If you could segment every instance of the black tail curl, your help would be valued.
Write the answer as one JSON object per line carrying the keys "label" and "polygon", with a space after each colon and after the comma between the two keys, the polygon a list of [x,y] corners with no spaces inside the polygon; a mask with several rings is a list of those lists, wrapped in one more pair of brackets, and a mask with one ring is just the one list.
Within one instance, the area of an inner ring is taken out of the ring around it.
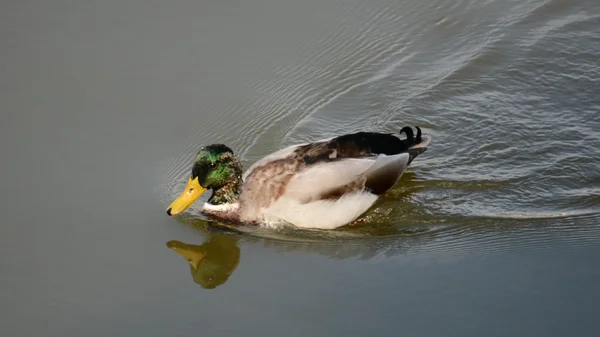
{"label": "black tail curl", "polygon": [[404,127],[400,130],[399,135],[402,135],[402,133],[405,133],[407,137],[405,141],[406,145],[411,146],[418,144],[422,141],[422,134],[421,129],[417,126],[415,127],[417,131],[416,137],[415,138],[414,133],[411,127],[407,126],[405,127]]}
{"label": "black tail curl", "polygon": [[401,134],[404,133],[408,136],[403,142],[408,148],[409,158],[408,165],[410,165],[415,158],[419,155],[428,149],[425,147],[413,147],[422,142],[422,136],[421,129],[417,126],[415,127],[417,131],[416,137],[415,138],[412,128],[408,127],[403,127],[400,131],[399,135],[403,135]]}

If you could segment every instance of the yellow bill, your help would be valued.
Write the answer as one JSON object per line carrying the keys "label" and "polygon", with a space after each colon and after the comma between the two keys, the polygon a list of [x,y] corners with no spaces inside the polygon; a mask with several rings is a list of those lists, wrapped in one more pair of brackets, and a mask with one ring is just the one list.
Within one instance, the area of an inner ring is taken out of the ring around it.
{"label": "yellow bill", "polygon": [[199,197],[207,190],[199,184],[198,177],[194,178],[195,179],[190,178],[184,190],[178,198],[174,201],[171,204],[167,209],[167,214],[171,216],[178,215],[186,209]]}

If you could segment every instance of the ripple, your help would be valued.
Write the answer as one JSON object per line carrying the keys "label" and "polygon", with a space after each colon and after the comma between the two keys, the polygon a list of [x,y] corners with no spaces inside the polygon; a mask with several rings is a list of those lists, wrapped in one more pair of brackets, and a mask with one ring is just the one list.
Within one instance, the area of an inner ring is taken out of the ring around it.
{"label": "ripple", "polygon": [[[413,249],[454,252],[503,249],[513,244],[545,246],[555,234],[566,235],[565,240],[592,242],[598,237],[598,177],[600,138],[599,103],[594,84],[599,70],[596,60],[600,36],[592,31],[598,16],[579,4],[551,1],[527,1],[508,7],[497,2],[458,1],[454,2],[434,1],[418,5],[350,4],[337,3],[339,15],[312,30],[282,57],[272,57],[249,80],[239,84],[241,94],[216,100],[207,109],[216,113],[202,123],[192,123],[184,141],[160,168],[158,190],[163,203],[178,195],[189,173],[190,161],[200,142],[223,142],[233,146],[246,166],[282,146],[360,130],[396,132],[401,124],[418,124],[434,138],[431,148],[413,164],[398,186],[369,211],[361,222],[338,231],[305,232],[287,228],[282,231],[242,230],[264,242],[289,242],[300,245],[318,242],[322,250],[334,253],[347,243],[359,252],[366,245],[365,257]],[[581,39],[576,49],[571,46],[574,38]],[[200,216],[192,209],[191,218]],[[339,256],[352,256],[346,250]]]}
{"label": "ripple", "polygon": [[[493,218],[471,218],[467,221],[462,221],[454,226],[441,227],[425,231],[378,236],[372,236],[350,230],[327,231],[284,229],[274,231],[257,228],[230,228],[234,233],[243,234],[242,242],[261,245],[279,252],[301,252],[313,253],[335,259],[372,259],[389,258],[400,255],[432,255],[442,257],[480,256],[496,252],[511,251],[534,250],[540,252],[551,249],[557,240],[561,241],[564,247],[580,248],[584,246],[596,245],[600,243],[600,227],[595,225],[600,218],[600,213],[572,214],[564,216],[547,215],[528,217],[509,217],[500,222]],[[214,225],[204,221],[190,218],[188,223],[205,229]]]}
{"label": "ripple", "polygon": [[560,218],[564,218],[568,217],[589,214],[595,214],[591,212],[574,211],[560,212],[556,212],[506,212],[498,213],[490,215],[492,217],[504,218],[523,219],[543,219]]}

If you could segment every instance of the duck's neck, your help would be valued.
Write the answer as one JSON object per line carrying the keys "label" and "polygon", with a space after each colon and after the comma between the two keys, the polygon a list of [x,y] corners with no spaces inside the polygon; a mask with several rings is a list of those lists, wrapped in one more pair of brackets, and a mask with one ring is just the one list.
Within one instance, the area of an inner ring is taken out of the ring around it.
{"label": "duck's neck", "polygon": [[218,205],[238,203],[242,187],[242,169],[241,165],[237,159],[234,159],[232,167],[235,173],[233,178],[226,184],[222,186],[217,189],[213,189],[213,192],[211,196],[208,200],[208,203],[214,205]]}

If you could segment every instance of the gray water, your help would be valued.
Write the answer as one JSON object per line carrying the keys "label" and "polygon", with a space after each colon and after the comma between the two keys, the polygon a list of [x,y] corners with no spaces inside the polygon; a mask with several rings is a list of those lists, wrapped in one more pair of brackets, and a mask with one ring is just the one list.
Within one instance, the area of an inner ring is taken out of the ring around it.
{"label": "gray water", "polygon": [[[600,2],[593,0],[277,1],[273,0],[181,2],[147,1],[56,1],[4,1],[0,6],[0,161],[0,336],[598,336],[600,332],[600,46]],[[394,189],[357,223],[332,231],[266,230],[228,227],[206,221],[194,210],[179,218],[168,217],[164,210],[185,184],[195,152],[203,145],[220,142],[233,148],[246,167],[264,155],[287,145],[355,131],[397,132],[404,125],[418,125],[434,138],[428,151],[419,157]]]}

